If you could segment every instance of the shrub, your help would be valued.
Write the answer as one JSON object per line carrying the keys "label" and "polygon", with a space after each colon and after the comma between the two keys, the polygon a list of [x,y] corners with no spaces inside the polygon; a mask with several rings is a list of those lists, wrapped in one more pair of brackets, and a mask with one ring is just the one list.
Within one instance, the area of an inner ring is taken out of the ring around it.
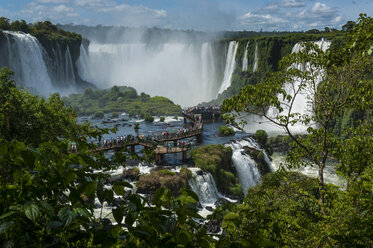
{"label": "shrub", "polygon": [[233,128],[225,126],[221,126],[220,128],[219,126],[219,136],[228,136],[233,135],[235,134],[235,130],[234,132]]}
{"label": "shrub", "polygon": [[112,118],[118,118],[119,116],[117,112],[112,112]]}
{"label": "shrub", "polygon": [[255,140],[257,141],[262,148],[265,148],[268,140],[268,133],[267,135],[266,131],[262,130],[257,130],[254,135]]}
{"label": "shrub", "polygon": [[139,129],[139,123],[135,123],[134,125],[134,129],[137,129],[135,130]]}
{"label": "shrub", "polygon": [[165,121],[165,117],[161,116],[160,118],[160,122],[164,122]]}
{"label": "shrub", "polygon": [[144,118],[146,122],[153,122],[154,121],[154,117],[149,114],[146,114]]}
{"label": "shrub", "polygon": [[192,173],[188,168],[184,167],[182,167],[180,171],[180,175],[182,178],[189,179],[192,177]]}

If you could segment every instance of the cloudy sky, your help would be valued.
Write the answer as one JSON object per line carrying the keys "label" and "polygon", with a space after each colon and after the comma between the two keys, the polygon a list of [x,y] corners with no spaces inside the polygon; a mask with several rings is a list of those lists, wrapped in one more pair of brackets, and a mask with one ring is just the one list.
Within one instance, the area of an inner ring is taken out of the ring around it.
{"label": "cloudy sky", "polygon": [[63,24],[69,23],[91,25],[101,24],[106,25],[131,26],[155,26],[176,29],[214,30],[265,30],[269,31],[278,30],[308,30],[314,28],[322,29],[327,26],[333,28],[339,28],[349,20],[357,20],[359,13],[367,13],[369,17],[373,15],[373,0],[367,0],[284,0],[154,0],[0,0],[0,16],[4,16],[12,20],[23,19],[29,22],[48,20]]}

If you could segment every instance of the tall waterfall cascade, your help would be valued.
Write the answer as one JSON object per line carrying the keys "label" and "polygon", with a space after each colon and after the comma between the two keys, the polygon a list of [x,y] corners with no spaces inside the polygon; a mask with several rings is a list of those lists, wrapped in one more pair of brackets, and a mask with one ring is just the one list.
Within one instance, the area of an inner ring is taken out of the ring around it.
{"label": "tall waterfall cascade", "polygon": [[257,43],[255,47],[254,63],[253,68],[253,72],[256,72],[258,68],[258,48]]}
{"label": "tall waterfall cascade", "polygon": [[220,94],[228,88],[231,84],[232,76],[235,69],[236,63],[236,54],[238,46],[238,42],[236,41],[230,41],[228,48],[224,73],[224,77],[222,83],[218,92],[218,94]]}
{"label": "tall waterfall cascade", "polygon": [[218,88],[215,84],[216,79],[215,56],[210,42],[205,43],[164,43],[160,44],[132,43],[112,44],[90,43],[87,50],[81,45],[81,55],[78,61],[78,65],[79,75],[84,79],[95,84],[101,88],[107,88],[116,85],[125,85],[134,87],[139,92],[145,92],[152,95],[158,95],[168,97],[176,103],[185,106],[190,106],[205,101],[211,100],[217,95]]}
{"label": "tall waterfall cascade", "polygon": [[[271,123],[263,117],[258,116],[254,115],[249,116],[244,118],[245,121],[251,124],[244,127],[245,132],[251,133],[256,131],[258,129],[263,129],[272,135],[283,134],[285,130]],[[293,107],[291,112],[311,116],[313,115],[311,102],[313,96],[310,89],[305,88],[298,93],[294,101]],[[285,83],[283,87],[285,88],[286,93],[292,95],[293,91],[299,89],[300,81],[295,80],[293,84],[289,83]],[[330,41],[323,39],[314,42],[321,50],[326,51],[330,47],[331,43]],[[308,127],[297,123],[297,125],[290,126],[290,130],[294,133],[305,133]],[[272,107],[268,109],[267,115],[273,118],[279,114],[278,110]],[[301,51],[303,48],[302,42],[294,45],[292,51],[294,53]],[[301,70],[306,70],[309,65],[305,64],[294,64],[293,66]],[[317,72],[318,75],[316,84],[321,81],[324,74],[323,69]],[[288,110],[287,104],[282,104],[284,114]],[[282,96],[279,96],[279,99],[282,99]]]}
{"label": "tall waterfall cascade", "polygon": [[[225,145],[231,147],[233,151],[232,160],[234,166],[237,172],[238,177],[241,185],[243,189],[243,192],[246,196],[248,188],[256,186],[261,180],[261,175],[258,169],[256,162],[248,155],[243,151],[245,151],[244,147],[251,147],[260,150],[259,146],[252,138],[248,138],[240,141],[235,141],[230,144]],[[265,160],[268,166],[273,170],[270,160],[265,151],[263,151],[265,155]]]}
{"label": "tall waterfall cascade", "polygon": [[247,42],[245,48],[243,59],[242,64],[242,71],[247,71],[248,69],[248,48],[249,42]]}
{"label": "tall waterfall cascade", "polygon": [[53,88],[51,80],[49,76],[46,64],[43,58],[43,54],[44,50],[36,38],[32,35],[21,32],[7,31],[3,31],[7,40],[6,46],[1,48],[3,54],[5,55],[0,57],[0,67],[7,66],[11,70],[15,72],[14,79],[17,83],[29,89],[31,92],[46,96],[53,92]]}
{"label": "tall waterfall cascade", "polygon": [[[291,83],[287,83],[282,87],[285,89],[286,93],[293,96],[297,92],[297,94],[294,100],[293,106],[290,113],[298,113],[303,115],[313,116],[312,104],[312,100],[314,96],[314,92],[313,89],[302,86],[303,87],[298,93],[297,91],[301,86],[301,80],[296,79]],[[331,42],[324,39],[314,42],[319,48],[325,51],[330,47]],[[307,132],[306,131],[307,126],[306,126],[299,124],[291,127],[292,132],[301,133]],[[314,72],[316,78],[315,87],[322,80],[325,70],[321,69]],[[296,64],[292,65],[293,67],[303,71],[308,70],[310,67],[309,63],[304,64]],[[292,53],[296,53],[301,51],[304,47],[302,43],[298,43],[293,46]],[[278,110],[274,108],[270,108],[268,111],[268,115],[273,117],[279,114]],[[289,110],[289,106],[286,102],[282,102],[283,112],[287,112]]]}
{"label": "tall waterfall cascade", "polygon": [[198,168],[189,168],[192,172],[193,174],[191,179],[189,179],[189,185],[194,192],[198,195],[201,205],[204,206],[211,205],[215,203],[218,199],[220,194],[217,189],[213,176],[208,172],[204,172],[202,171]]}

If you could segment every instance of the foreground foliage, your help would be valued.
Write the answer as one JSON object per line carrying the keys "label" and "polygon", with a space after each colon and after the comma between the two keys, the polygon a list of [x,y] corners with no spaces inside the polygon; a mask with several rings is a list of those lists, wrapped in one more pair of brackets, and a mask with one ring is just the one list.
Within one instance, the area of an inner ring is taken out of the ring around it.
{"label": "foreground foliage", "polygon": [[[76,124],[76,114],[72,109],[63,107],[63,103],[58,95],[53,95],[48,99],[38,98],[18,89],[11,79],[11,72],[4,68],[0,73],[0,132],[0,246],[5,247],[173,247],[208,247],[212,240],[203,225],[196,221],[202,219],[196,212],[196,203],[199,199],[192,191],[185,189],[180,190],[182,197],[175,199],[168,189],[162,188],[155,192],[152,204],[146,199],[132,192],[130,183],[119,181],[114,184],[112,189],[104,188],[103,182],[108,180],[108,175],[103,172],[124,164],[126,158],[121,152],[117,153],[109,160],[102,154],[90,152],[95,147],[88,140],[96,139],[109,130],[98,130]],[[95,197],[101,206],[105,204],[113,206],[112,214],[116,222],[111,221],[101,213],[99,217],[94,215]],[[71,150],[73,143],[77,148],[78,153]],[[115,199],[115,195],[120,196],[120,203]]]}

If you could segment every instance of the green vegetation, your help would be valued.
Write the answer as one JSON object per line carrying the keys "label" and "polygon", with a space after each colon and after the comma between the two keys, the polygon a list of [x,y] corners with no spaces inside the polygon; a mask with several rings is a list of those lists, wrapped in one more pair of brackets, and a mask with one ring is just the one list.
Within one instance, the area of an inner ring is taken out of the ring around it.
{"label": "green vegetation", "polygon": [[165,117],[161,116],[160,118],[160,122],[164,122],[165,121]]}
{"label": "green vegetation", "polygon": [[[125,159],[121,153],[115,154],[110,161],[102,154],[90,152],[95,146],[89,143],[89,140],[98,138],[109,130],[96,130],[87,125],[77,125],[76,116],[72,108],[65,108],[62,101],[58,95],[52,95],[49,99],[39,98],[19,90],[11,79],[11,71],[3,68],[0,72],[0,171],[0,246],[5,247],[40,247],[173,247],[181,246],[190,247],[198,243],[202,247],[208,247],[213,241],[204,228],[195,221],[203,218],[197,214],[196,203],[199,196],[187,189],[179,188],[178,194],[182,196],[177,199],[173,198],[170,190],[162,188],[155,192],[152,203],[137,194],[133,194],[129,183],[119,181],[113,184],[113,189],[104,188],[104,181],[108,181],[108,176],[96,171],[115,169],[124,163]],[[102,215],[98,218],[94,216],[94,200],[97,196],[99,203],[113,205],[112,214],[118,224],[114,224]],[[184,173],[176,180],[186,184],[188,173]],[[69,149],[74,142],[79,152],[73,152]],[[119,205],[114,196],[114,192],[123,199]],[[166,181],[166,186],[173,186],[173,181]]]}
{"label": "green vegetation", "polygon": [[52,40],[77,41],[81,42],[82,38],[81,35],[72,32],[68,32],[57,28],[57,26],[53,25],[50,21],[38,22],[34,24],[28,24],[23,20],[20,21],[16,20],[10,23],[9,19],[4,17],[0,17],[0,30],[21,31],[27,33],[29,33],[37,38],[43,43],[43,41],[47,40],[51,41]]}
{"label": "green vegetation", "polygon": [[112,118],[118,118],[119,116],[117,112],[112,112]]}
{"label": "green vegetation", "polygon": [[134,129],[137,130],[139,129],[139,125],[141,125],[139,123],[135,123],[134,125]]}
{"label": "green vegetation", "polygon": [[[211,218],[216,223],[221,223],[224,232],[214,239],[208,234],[201,217],[197,213],[198,195],[184,187],[192,173],[183,168],[179,174],[164,170],[141,176],[138,186],[153,195],[152,201],[133,193],[131,184],[118,180],[110,190],[103,185],[110,177],[98,172],[116,169],[124,164],[126,159],[122,153],[116,153],[109,161],[104,154],[90,152],[96,147],[88,140],[99,139],[107,130],[98,130],[86,125],[77,125],[75,113],[71,107],[65,108],[60,97],[56,94],[47,99],[38,98],[18,89],[11,79],[12,73],[7,69],[0,70],[0,247],[233,247],[373,247],[372,235],[373,231],[372,197],[373,193],[373,126],[366,116],[372,116],[373,104],[372,56],[373,44],[373,19],[362,15],[354,26],[345,26],[350,32],[343,42],[326,53],[311,44],[305,44],[305,50],[297,54],[292,54],[281,61],[278,71],[256,86],[249,85],[236,96],[224,102],[224,109],[260,114],[286,130],[293,143],[287,159],[291,167],[313,164],[319,168],[319,178],[313,179],[283,170],[263,176],[261,184],[248,190],[248,194],[244,201],[238,204],[226,203],[218,207]],[[190,151],[197,166],[212,173],[221,192],[225,194],[239,193],[240,187],[231,164],[232,149],[221,145],[210,145]],[[290,83],[298,90],[314,89],[313,102],[314,115],[301,115],[284,110],[283,100],[291,107],[296,94],[284,91],[282,87],[285,82]],[[344,190],[332,185],[324,184],[323,173],[327,161],[332,161],[337,169],[337,173],[346,179],[346,186]],[[116,223],[103,216],[94,216],[94,198],[102,205],[107,204],[113,207],[111,211]],[[290,129],[291,125],[300,123],[308,126],[306,136],[295,136]],[[294,62],[311,63],[312,71],[301,71],[291,66]],[[333,129],[338,120],[346,129],[337,136]],[[282,113],[278,116],[266,116],[269,107],[277,108]],[[326,70],[321,82],[316,83],[315,77],[320,75],[316,69]],[[140,94],[144,104],[151,99],[144,94]],[[76,144],[78,152],[71,152],[71,144]],[[137,99],[132,90],[128,99]],[[121,91],[114,89],[109,95],[114,95]],[[259,152],[256,157],[261,160],[264,154]],[[261,133],[259,140],[267,140]],[[295,75],[300,84],[294,84]],[[121,197],[119,203],[114,194]]]}
{"label": "green vegetation", "polygon": [[146,114],[144,117],[145,121],[148,122],[153,122],[154,121],[154,117],[149,114]]}
{"label": "green vegetation", "polygon": [[230,136],[235,134],[235,130],[234,132],[233,128],[226,126],[222,126],[220,127],[219,128],[219,136]]}
{"label": "green vegetation", "polygon": [[[324,52],[312,43],[305,43],[302,51],[289,55],[280,61],[280,71],[275,73],[256,86],[248,85],[239,94],[224,102],[223,110],[239,113],[243,111],[263,116],[269,121],[283,128],[293,141],[294,148],[288,153],[287,160],[290,167],[313,165],[318,167],[318,178],[311,190],[299,187],[307,180],[293,184],[286,175],[282,179],[288,182],[291,187],[295,187],[302,196],[296,197],[294,202],[286,198],[287,207],[281,206],[281,199],[275,200],[274,216],[268,216],[269,222],[263,225],[256,221],[248,223],[258,215],[263,220],[268,212],[263,196],[273,195],[266,190],[266,184],[256,193],[261,199],[249,194],[243,207],[245,215],[230,216],[224,225],[228,233],[232,231],[231,240],[237,240],[237,246],[244,247],[247,241],[261,236],[267,242],[283,246],[367,247],[372,246],[371,232],[373,227],[366,225],[371,218],[366,215],[372,211],[371,199],[373,182],[373,157],[371,153],[373,146],[373,127],[370,120],[361,119],[353,123],[344,135],[336,136],[331,130],[334,125],[333,120],[339,119],[353,109],[370,113],[373,108],[372,52],[373,46],[371,35],[373,28],[373,19],[362,14],[344,41]],[[335,190],[324,183],[324,169],[329,160],[337,167],[337,173],[345,177],[347,182],[347,189],[343,191]],[[305,92],[312,104],[313,114],[292,113],[295,98]],[[290,127],[296,124],[307,125],[307,135],[297,137]],[[275,188],[279,188],[281,192],[274,192],[280,197],[286,196],[288,188],[281,190],[283,184],[276,180],[268,183],[275,183]],[[310,70],[300,70],[290,66],[296,63],[310,63]],[[280,114],[273,116],[266,115],[269,107],[275,107]],[[286,92],[283,88],[283,84],[290,84],[293,90]],[[326,70],[320,83],[318,79],[320,70]],[[260,211],[251,211],[251,206]],[[292,219],[288,213],[295,213]],[[274,197],[268,197],[272,203]],[[280,227],[277,231],[271,227]],[[302,216],[307,216],[304,220]]]}
{"label": "green vegetation", "polygon": [[158,96],[152,97],[142,92],[138,97],[136,90],[133,88],[125,86],[114,86],[110,89],[104,90],[96,90],[89,88],[85,90],[83,94],[73,94],[68,97],[64,97],[63,99],[66,105],[74,108],[79,115],[91,115],[98,111],[103,111],[104,113],[115,112],[125,112],[132,116],[138,115],[144,118],[146,116],[174,115],[180,113],[182,110],[180,106],[175,104],[170,100],[164,97]]}
{"label": "green vegetation", "polygon": [[331,185],[325,188],[326,197],[323,206],[319,203],[318,181],[297,173],[291,173],[277,172],[268,174],[262,178],[262,184],[248,190],[247,196],[243,204],[231,204],[220,207],[214,215],[215,222],[221,222],[226,234],[219,247],[262,247],[264,242],[266,247],[368,247],[373,245],[371,237],[372,227],[373,215],[368,213],[372,210],[368,198],[371,193],[372,181],[372,169],[361,178],[365,183],[364,189],[360,188],[363,184],[355,185],[353,190],[342,191]]}
{"label": "green vegetation", "polygon": [[217,186],[220,192],[227,195],[233,196],[240,199],[243,195],[241,186],[240,186],[237,178],[235,169],[232,165],[231,157],[232,157],[232,147],[225,147],[220,144],[217,145],[208,145],[194,149],[190,153],[191,158],[194,160],[195,166],[205,171],[210,172],[213,176]]}

